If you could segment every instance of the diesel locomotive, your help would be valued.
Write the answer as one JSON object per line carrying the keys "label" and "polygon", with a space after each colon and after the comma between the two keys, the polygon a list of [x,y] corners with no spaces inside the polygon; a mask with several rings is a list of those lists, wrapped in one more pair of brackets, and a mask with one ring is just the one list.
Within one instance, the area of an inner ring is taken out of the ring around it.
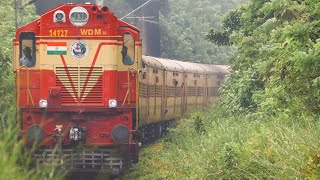
{"label": "diesel locomotive", "polygon": [[164,59],[142,55],[142,46],[139,29],[119,19],[106,7],[102,7],[92,4],[69,4],[62,5],[48,11],[32,22],[17,29],[13,44],[14,67],[16,86],[16,96],[17,118],[23,141],[27,148],[37,144],[37,148],[33,155],[37,162],[47,164],[58,162],[75,170],[85,171],[108,169],[120,171],[139,161],[138,154],[141,141],[150,137],[160,135],[168,125],[170,121],[197,109],[202,109],[215,103],[218,97],[218,89],[228,72],[226,66],[218,65],[209,65]]}

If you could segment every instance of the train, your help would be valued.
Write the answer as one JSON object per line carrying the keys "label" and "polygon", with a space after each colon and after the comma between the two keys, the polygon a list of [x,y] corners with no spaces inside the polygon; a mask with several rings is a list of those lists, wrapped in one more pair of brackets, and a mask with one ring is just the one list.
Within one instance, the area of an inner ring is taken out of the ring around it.
{"label": "train", "polygon": [[17,117],[17,122],[23,142],[27,148],[37,147],[33,153],[33,157],[37,163],[45,164],[60,163],[76,172],[110,170],[114,172],[120,172],[139,162],[139,149],[143,140],[160,136],[172,121],[197,109],[203,109],[212,105],[218,100],[219,95],[218,90],[228,72],[227,66],[185,62],[142,55],[142,42],[139,29],[119,19],[105,6],[101,7],[94,4],[75,4],[70,3],[61,5],[46,12],[37,19],[17,29],[13,43],[13,61],[15,77],[15,86]]}

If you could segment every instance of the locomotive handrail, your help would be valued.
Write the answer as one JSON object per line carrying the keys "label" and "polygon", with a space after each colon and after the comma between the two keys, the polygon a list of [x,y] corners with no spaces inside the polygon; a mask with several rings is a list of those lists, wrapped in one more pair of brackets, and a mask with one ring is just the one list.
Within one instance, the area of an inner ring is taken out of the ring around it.
{"label": "locomotive handrail", "polygon": [[18,86],[19,94],[18,92],[19,97],[19,99],[18,97],[19,102],[18,106],[20,106],[20,72],[19,70],[24,69],[28,70],[27,71],[27,105],[29,105],[29,99],[30,97],[33,107],[34,105],[34,103],[32,95],[30,89],[30,75],[29,68],[26,66],[23,65],[18,68],[18,81],[19,81]]}
{"label": "locomotive handrail", "polygon": [[[17,82],[18,80],[16,87],[17,85],[17,95],[16,99],[17,99],[16,103],[17,109],[17,120],[20,121],[20,73],[19,69],[15,72],[17,72],[17,77],[18,75]],[[21,123],[18,124],[21,125]],[[19,128],[20,130],[20,127]]]}
{"label": "locomotive handrail", "polygon": [[136,69],[132,68],[128,68],[128,80],[127,85],[128,83],[127,87],[127,91],[125,97],[123,101],[122,106],[123,107],[127,99],[128,99],[128,105],[130,105],[130,74],[132,71],[136,73]]}

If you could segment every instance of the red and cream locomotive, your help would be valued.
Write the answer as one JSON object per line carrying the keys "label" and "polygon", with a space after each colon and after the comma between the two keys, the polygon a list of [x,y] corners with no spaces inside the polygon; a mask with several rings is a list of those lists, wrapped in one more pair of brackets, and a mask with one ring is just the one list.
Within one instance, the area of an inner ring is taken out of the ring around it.
{"label": "red and cream locomotive", "polygon": [[65,4],[46,12],[36,20],[24,26],[17,29],[14,41],[14,66],[16,85],[17,120],[26,146],[39,145],[34,157],[41,163],[48,163],[50,158],[55,159],[64,158],[67,166],[74,169],[84,169],[89,170],[110,168],[121,170],[129,166],[133,162],[138,162],[138,151],[141,140],[162,132],[166,127],[169,121],[187,113],[197,108],[201,109],[215,103],[218,94],[217,90],[227,71],[225,66],[199,64],[142,56],[140,32],[137,28],[119,19],[106,7],[100,7],[93,4]]}

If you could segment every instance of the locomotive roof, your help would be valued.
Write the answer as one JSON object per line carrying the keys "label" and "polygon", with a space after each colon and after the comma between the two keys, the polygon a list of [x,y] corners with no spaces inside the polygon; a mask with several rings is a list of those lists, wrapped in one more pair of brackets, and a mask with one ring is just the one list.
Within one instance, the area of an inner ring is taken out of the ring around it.
{"label": "locomotive roof", "polygon": [[228,66],[224,65],[214,65],[202,64],[187,62],[185,62],[174,60],[160,58],[148,56],[143,56],[142,58],[143,60],[149,67],[156,68],[169,71],[182,72],[200,74],[227,74],[228,72]]}
{"label": "locomotive roof", "polygon": [[[48,33],[50,29],[69,29],[68,36],[79,36],[80,32],[80,29],[95,28],[107,31],[107,33],[99,35],[100,36],[113,36],[113,37],[117,36],[117,27],[130,27],[134,31],[134,35],[140,32],[138,28],[131,25],[117,18],[114,13],[110,11],[108,7],[104,6],[103,7],[88,3],[84,4],[78,4],[66,3],[68,4],[63,4],[47,11],[44,13],[37,19],[25,25],[18,28],[16,32],[16,39],[18,39],[20,33],[25,31],[28,32],[34,32],[38,36],[49,36]],[[74,25],[70,20],[70,13],[73,9],[79,7],[85,9],[89,15],[88,19],[86,24],[79,26]],[[54,16],[58,11],[65,14],[65,21],[60,23],[54,22]],[[137,37],[134,39],[138,39],[138,34]]]}

